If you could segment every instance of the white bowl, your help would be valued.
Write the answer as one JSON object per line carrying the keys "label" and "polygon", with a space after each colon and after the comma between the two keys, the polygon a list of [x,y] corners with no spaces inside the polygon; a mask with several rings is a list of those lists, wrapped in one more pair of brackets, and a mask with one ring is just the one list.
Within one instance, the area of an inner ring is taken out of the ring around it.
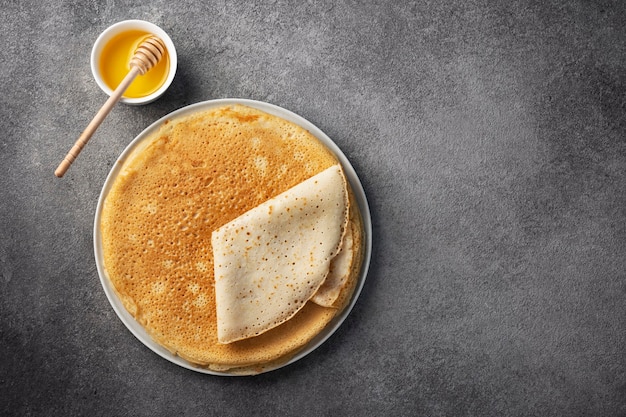
{"label": "white bowl", "polygon": [[138,30],[147,32],[155,35],[161,39],[165,44],[169,57],[169,68],[167,78],[161,87],[153,93],[143,97],[135,98],[121,97],[120,102],[131,105],[142,105],[152,102],[157,99],[168,89],[174,78],[177,67],[177,55],[175,47],[171,39],[165,31],[155,24],[141,20],[125,20],[112,25],[100,34],[93,46],[90,59],[92,73],[99,87],[108,95],[112,95],[113,91],[104,81],[100,72],[100,60],[104,46],[114,37],[119,34],[131,30]]}

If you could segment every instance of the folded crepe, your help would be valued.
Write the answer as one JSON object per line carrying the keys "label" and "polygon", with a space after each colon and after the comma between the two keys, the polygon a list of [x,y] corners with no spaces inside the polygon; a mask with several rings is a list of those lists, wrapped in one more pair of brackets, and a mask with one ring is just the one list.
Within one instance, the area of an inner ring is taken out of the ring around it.
{"label": "folded crepe", "polygon": [[[339,165],[335,165],[254,208],[211,233],[214,261],[218,342],[229,343],[259,335],[285,322],[295,315],[320,289],[329,275],[331,263],[341,251],[348,220],[348,197],[345,178]],[[332,304],[346,280],[341,274],[348,275],[351,256],[344,253],[329,284],[317,298],[321,305]],[[351,251],[351,240],[347,248]]]}
{"label": "folded crepe", "polygon": [[311,299],[312,302],[324,307],[333,307],[343,289],[347,284],[352,268],[354,256],[354,242],[352,228],[348,226],[339,253],[335,256],[331,262],[328,275],[318,290]]}

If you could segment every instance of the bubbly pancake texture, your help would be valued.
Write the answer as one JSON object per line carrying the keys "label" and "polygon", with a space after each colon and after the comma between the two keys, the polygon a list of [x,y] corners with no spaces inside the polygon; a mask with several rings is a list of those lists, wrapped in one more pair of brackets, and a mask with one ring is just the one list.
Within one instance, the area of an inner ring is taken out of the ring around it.
{"label": "bubbly pancake texture", "polygon": [[335,156],[309,132],[283,119],[246,106],[235,105],[211,109],[168,121],[128,157],[104,201],[100,225],[105,269],[116,292],[125,307],[158,343],[192,363],[222,371],[239,368],[239,372],[254,373],[275,362],[288,359],[320,332],[347,303],[356,284],[362,253],[362,226],[356,203],[349,205],[354,257],[351,275],[333,307],[325,307],[309,302],[292,318],[281,325],[258,336],[228,344],[220,344],[217,340],[213,257],[211,243],[212,232],[251,209],[337,163]]}

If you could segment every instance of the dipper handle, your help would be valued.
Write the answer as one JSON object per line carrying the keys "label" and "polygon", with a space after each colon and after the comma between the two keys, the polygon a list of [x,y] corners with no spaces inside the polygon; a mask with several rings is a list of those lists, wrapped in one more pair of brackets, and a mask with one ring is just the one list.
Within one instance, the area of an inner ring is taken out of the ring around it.
{"label": "dipper handle", "polygon": [[83,148],[135,78],[139,74],[143,75],[161,60],[165,51],[165,46],[163,42],[155,36],[150,36],[139,45],[130,61],[130,65],[131,69],[94,117],[83,132],[55,171],[55,175],[60,178],[64,175],[71,165],[75,160]]}

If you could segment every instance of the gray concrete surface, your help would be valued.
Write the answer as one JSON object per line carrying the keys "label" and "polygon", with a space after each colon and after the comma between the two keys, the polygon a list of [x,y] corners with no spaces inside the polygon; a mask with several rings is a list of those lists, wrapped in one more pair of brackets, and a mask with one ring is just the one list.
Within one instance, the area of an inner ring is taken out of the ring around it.
{"label": "gray concrete surface", "polygon": [[[346,416],[414,415],[435,416],[625,416],[626,408],[626,4],[618,1],[463,1],[167,2],[81,2],[64,0],[50,4],[31,1],[3,1],[0,10],[0,167],[0,415],[263,415]],[[371,269],[361,298],[343,327],[317,351],[294,365],[257,378],[226,378],[196,374],[165,361],[138,342],[115,315],[100,286],[93,257],[92,224],[99,191],[115,159],[134,136],[159,117],[188,104],[224,96],[264,100],[290,109],[318,125],[343,149],[362,179],[373,214],[374,248]],[[179,49],[179,71],[172,87],[160,100],[146,107],[117,106],[64,179],[54,178],[53,169],[106,98],[91,78],[88,55],[96,36],[109,25],[128,18],[151,20],[168,31]]]}

